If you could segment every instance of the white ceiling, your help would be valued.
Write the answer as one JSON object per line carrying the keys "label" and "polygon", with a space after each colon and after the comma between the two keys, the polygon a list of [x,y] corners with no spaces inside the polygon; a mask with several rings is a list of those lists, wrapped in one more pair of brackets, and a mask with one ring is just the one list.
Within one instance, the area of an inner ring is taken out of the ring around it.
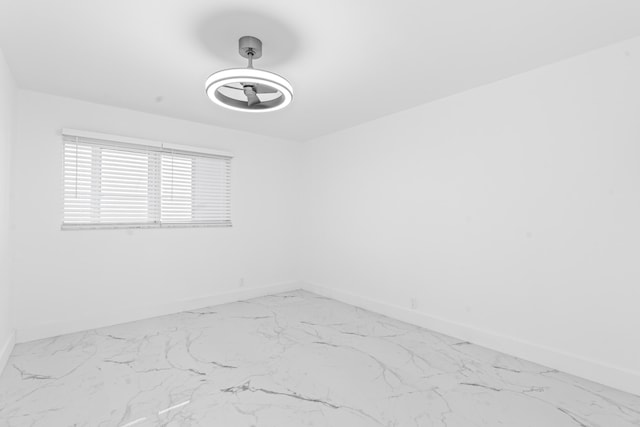
{"label": "white ceiling", "polygon": [[[640,0],[328,0],[316,1],[282,0],[257,1],[241,0],[132,0],[0,0],[0,43],[18,85],[23,88],[294,140],[306,140],[465,90],[640,34]],[[224,110],[210,102],[204,92],[204,83],[209,74],[220,69],[245,66],[246,61],[237,54],[237,39],[243,35],[255,35],[264,41],[264,56],[254,65],[283,75],[292,82],[295,92],[294,103],[287,109],[266,114],[246,114]]]}

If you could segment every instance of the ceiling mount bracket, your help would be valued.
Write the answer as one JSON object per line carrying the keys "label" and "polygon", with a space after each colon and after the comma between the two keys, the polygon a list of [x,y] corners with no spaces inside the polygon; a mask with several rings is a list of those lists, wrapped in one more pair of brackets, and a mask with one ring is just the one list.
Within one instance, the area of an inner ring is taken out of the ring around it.
{"label": "ceiling mount bracket", "polygon": [[255,37],[251,36],[244,36],[239,39],[239,53],[242,57],[247,58],[251,57],[254,59],[259,59],[262,55],[262,44],[261,40]]}

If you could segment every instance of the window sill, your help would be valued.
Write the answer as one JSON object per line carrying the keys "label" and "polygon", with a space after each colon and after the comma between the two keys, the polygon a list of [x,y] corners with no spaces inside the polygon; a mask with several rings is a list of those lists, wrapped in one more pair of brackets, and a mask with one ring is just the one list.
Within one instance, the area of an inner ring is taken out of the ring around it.
{"label": "window sill", "polygon": [[218,228],[228,228],[233,226],[230,222],[225,222],[223,223],[168,223],[162,224],[158,223],[148,224],[64,224],[60,227],[62,231],[89,230],[107,230],[120,229],[124,230],[131,229],[151,229],[174,228],[201,228],[205,227]]}

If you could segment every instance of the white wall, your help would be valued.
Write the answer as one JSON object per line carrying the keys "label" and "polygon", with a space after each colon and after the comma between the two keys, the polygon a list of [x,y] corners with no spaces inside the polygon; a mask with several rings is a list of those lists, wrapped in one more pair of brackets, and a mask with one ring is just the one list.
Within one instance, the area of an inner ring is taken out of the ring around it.
{"label": "white wall", "polygon": [[309,187],[306,281],[331,290],[327,293],[372,306],[399,306],[387,311],[399,313],[410,307],[412,298],[427,325],[629,390],[640,394],[640,78],[640,38],[635,39],[318,139],[306,144]]}
{"label": "white wall", "polygon": [[13,325],[11,319],[11,304],[10,245],[10,163],[12,140],[13,115],[15,94],[15,85],[10,70],[0,49],[0,373],[13,344]]}
{"label": "white wall", "polygon": [[[164,117],[21,90],[17,98],[16,143],[13,154],[13,216],[15,251],[15,288],[16,322],[19,341],[144,317],[185,307],[177,302],[238,290],[242,277],[246,288],[294,283],[298,280],[298,202],[300,194],[300,144]],[[61,170],[62,145],[60,131],[64,127],[220,149],[235,153],[232,169],[232,228],[217,228],[60,231],[62,209]],[[205,298],[192,303],[197,305],[210,301]]]}

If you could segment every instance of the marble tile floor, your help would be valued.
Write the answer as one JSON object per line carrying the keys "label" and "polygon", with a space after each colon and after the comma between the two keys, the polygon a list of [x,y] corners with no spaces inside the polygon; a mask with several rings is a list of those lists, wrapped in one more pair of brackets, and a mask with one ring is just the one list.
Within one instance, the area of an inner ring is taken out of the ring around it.
{"label": "marble tile floor", "polygon": [[71,426],[300,427],[307,426],[397,426],[469,427],[473,426],[616,427],[640,426],[640,398],[591,382],[304,291],[295,291],[16,345],[0,381],[0,426],[66,427]]}

